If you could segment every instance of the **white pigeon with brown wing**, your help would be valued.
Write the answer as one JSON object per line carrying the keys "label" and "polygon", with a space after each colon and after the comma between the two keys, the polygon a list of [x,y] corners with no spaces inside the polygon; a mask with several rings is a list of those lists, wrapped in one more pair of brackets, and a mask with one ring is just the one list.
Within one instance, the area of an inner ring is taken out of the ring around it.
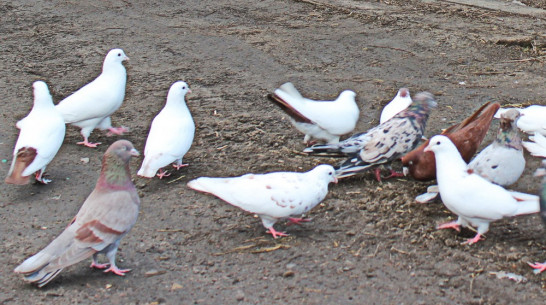
{"label": "white pigeon with brown wing", "polygon": [[328,143],[338,143],[341,136],[349,133],[353,131],[359,118],[359,108],[355,101],[356,93],[350,90],[345,90],[334,100],[329,101],[323,100],[313,100],[303,97],[300,92],[296,89],[292,83],[287,82],[274,91],[274,94],[269,94],[268,98],[280,106],[283,111],[288,114],[291,122],[299,131],[305,134],[304,143],[310,144],[312,139],[324,140]]}

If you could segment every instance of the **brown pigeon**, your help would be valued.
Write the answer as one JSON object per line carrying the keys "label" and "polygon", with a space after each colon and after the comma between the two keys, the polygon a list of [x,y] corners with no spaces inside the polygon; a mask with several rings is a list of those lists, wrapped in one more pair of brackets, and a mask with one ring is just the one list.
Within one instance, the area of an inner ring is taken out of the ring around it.
{"label": "brown pigeon", "polygon": [[[460,123],[452,126],[442,132],[441,135],[447,136],[455,145],[459,151],[463,159],[468,163],[479,147],[489,129],[493,116],[500,107],[500,104],[488,102],[482,106],[472,115]],[[414,179],[422,181],[428,181],[436,178],[436,166],[434,154],[431,152],[423,152],[424,148],[428,145],[429,141],[427,140],[414,150],[402,157],[403,166],[409,170],[409,173]]]}
{"label": "brown pigeon", "polygon": [[[126,140],[119,140],[111,145],[104,155],[101,173],[94,189],[85,201],[75,217],[62,233],[40,252],[29,258],[16,268],[14,272],[23,274],[26,280],[42,287],[52,280],[62,269],[92,256],[92,262],[91,267],[101,269],[108,268],[103,272],[111,272],[122,276],[131,269],[119,269],[115,263],[115,257],[121,238],[127,234],[136,222],[139,211],[140,200],[135,187],[131,179],[129,164],[131,157],[140,155],[134,148],[132,143]],[[105,254],[110,264],[97,264],[97,257],[99,253]]]}

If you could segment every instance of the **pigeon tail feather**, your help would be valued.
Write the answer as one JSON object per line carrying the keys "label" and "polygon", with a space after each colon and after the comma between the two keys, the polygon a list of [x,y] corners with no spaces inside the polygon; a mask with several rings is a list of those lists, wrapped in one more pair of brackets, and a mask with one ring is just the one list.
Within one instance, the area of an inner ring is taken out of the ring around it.
{"label": "pigeon tail feather", "polygon": [[528,200],[524,201],[519,201],[517,204],[517,209],[513,216],[521,215],[532,214],[540,212],[540,207],[539,200]]}
{"label": "pigeon tail feather", "polygon": [[33,162],[37,155],[37,149],[30,147],[21,147],[17,153],[14,160],[12,162],[9,173],[5,180],[6,183],[11,184],[22,185],[30,183],[30,176],[23,176],[23,171]]}

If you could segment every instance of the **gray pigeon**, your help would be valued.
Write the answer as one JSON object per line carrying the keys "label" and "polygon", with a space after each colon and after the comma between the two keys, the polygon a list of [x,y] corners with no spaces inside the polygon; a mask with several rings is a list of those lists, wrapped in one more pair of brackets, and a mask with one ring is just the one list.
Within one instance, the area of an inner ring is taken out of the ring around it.
{"label": "gray pigeon", "polygon": [[[535,176],[539,177],[543,177],[542,180],[540,192],[539,196],[540,208],[540,215],[545,226],[546,226],[546,160],[542,160],[542,166],[535,172]],[[533,264],[529,263],[530,266],[536,270],[533,271],[537,274],[546,270],[546,261],[543,263],[539,263],[537,262]]]}
{"label": "gray pigeon", "polygon": [[511,109],[501,114],[499,129],[495,140],[478,154],[469,164],[469,168],[479,175],[496,184],[503,186],[507,186],[516,182],[523,173],[525,166],[525,160],[523,152],[522,141],[516,124],[520,116],[519,110]]}
{"label": "gray pigeon", "polygon": [[304,152],[313,154],[330,153],[339,153],[346,154],[350,157],[336,169],[336,177],[341,178],[348,177],[371,168],[376,168],[375,174],[379,182],[381,180],[378,165],[385,164],[390,162],[402,156],[416,147],[420,142],[423,135],[430,112],[437,104],[432,94],[427,92],[422,92],[417,94],[412,104],[405,110],[399,113],[389,120],[371,129],[364,133],[357,134],[337,144],[317,145],[305,149]]}
{"label": "gray pigeon", "polygon": [[[26,280],[42,287],[52,280],[62,269],[92,256],[92,262],[91,267],[101,269],[108,268],[103,272],[112,272],[118,275],[122,276],[131,269],[119,269],[115,263],[115,257],[121,239],[128,233],[135,223],[139,212],[140,200],[135,187],[131,179],[129,164],[131,157],[140,155],[128,140],[119,140],[112,144],[103,156],[102,169],[95,188],[85,201],[75,217],[62,233],[40,252],[25,260],[22,264],[15,268],[14,272],[23,274]],[[97,264],[97,257],[99,253],[105,254],[110,264]]]}

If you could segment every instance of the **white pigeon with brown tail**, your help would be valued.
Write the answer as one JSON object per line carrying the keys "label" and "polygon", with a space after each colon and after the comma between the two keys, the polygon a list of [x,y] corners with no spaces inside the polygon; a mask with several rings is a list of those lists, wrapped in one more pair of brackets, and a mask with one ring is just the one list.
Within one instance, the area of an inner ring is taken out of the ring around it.
{"label": "white pigeon with brown tail", "polygon": [[338,143],[341,136],[349,133],[353,131],[359,118],[359,109],[355,101],[356,93],[350,90],[346,90],[340,93],[336,100],[330,101],[321,101],[313,100],[303,97],[291,82],[287,82],[274,91],[274,94],[269,94],[268,98],[280,106],[283,111],[288,115],[291,122],[299,131],[305,134],[304,141],[307,145],[311,144],[312,139],[324,140],[328,143]]}
{"label": "white pigeon with brown tail", "polygon": [[330,165],[319,165],[313,169],[305,173],[291,172],[276,172],[264,174],[248,174],[238,177],[221,178],[201,177],[188,182],[188,187],[201,192],[209,193],[227,202],[248,212],[256,214],[261,218],[263,225],[274,238],[288,235],[283,232],[276,231],[273,226],[278,220],[286,218],[291,222],[298,224],[306,219],[291,217],[308,212],[323,200],[328,192],[328,186],[330,182],[337,183],[334,168]]}
{"label": "white pigeon with brown tail", "polygon": [[442,135],[438,135],[431,138],[429,144],[424,151],[432,151],[435,155],[438,187],[442,201],[447,208],[458,216],[458,220],[440,225],[438,229],[452,228],[459,231],[461,226],[471,226],[477,228],[477,233],[474,238],[467,240],[465,244],[472,244],[478,242],[489,229],[490,223],[501,218],[540,212],[538,196],[508,191],[499,185],[494,184],[473,172],[462,158],[456,147],[448,137]]}
{"label": "white pigeon with brown tail", "polygon": [[9,184],[13,184],[22,185],[30,182],[30,175],[35,174],[36,181],[43,184],[46,184],[52,181],[43,177],[46,167],[53,159],[62,145],[65,134],[65,124],[62,115],[56,110],[51,96],[46,83],[42,81],[37,81],[33,83],[34,100],[34,105],[28,116],[17,122],[16,126],[20,131],[13,153],[13,160],[5,182]]}
{"label": "white pigeon with brown tail", "polygon": [[[42,250],[24,261],[21,265],[15,268],[14,272],[24,275],[25,280],[35,284],[39,287],[46,285],[65,268],[92,256],[92,263],[90,267],[100,269],[122,276],[131,269],[119,269],[114,262],[121,239],[129,232],[136,222],[139,213],[140,199],[131,178],[129,163],[131,157],[140,155],[128,140],[119,140],[112,144],[104,154],[100,176],[94,189],[87,198],[74,218],[61,234]],[[105,254],[110,263],[107,264],[98,264],[97,257],[100,253]]]}
{"label": "white pigeon with brown tail", "polygon": [[185,101],[185,95],[192,92],[187,83],[180,81],[176,81],[170,88],[167,97],[166,105],[153,120],[145,146],[144,153],[144,159],[138,175],[149,178],[154,177],[159,169],[159,172],[157,175],[160,179],[171,174],[161,169],[175,161],[173,165],[177,170],[189,164],[183,164],[182,159],[191,147],[193,141],[195,130],[195,125],[190,112]]}

